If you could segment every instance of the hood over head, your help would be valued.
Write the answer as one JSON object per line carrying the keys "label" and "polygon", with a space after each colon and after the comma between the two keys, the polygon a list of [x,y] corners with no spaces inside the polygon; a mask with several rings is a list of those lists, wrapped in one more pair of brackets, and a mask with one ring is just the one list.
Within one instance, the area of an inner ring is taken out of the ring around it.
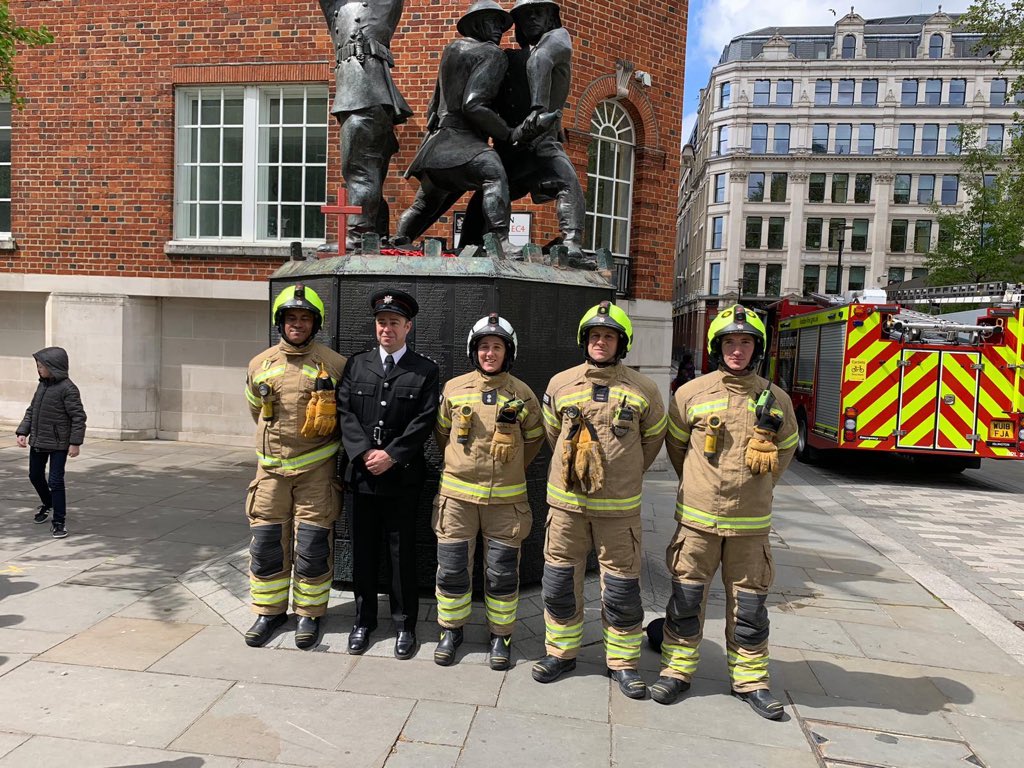
{"label": "hood over head", "polygon": [[33,358],[38,362],[46,366],[54,379],[59,380],[67,379],[69,374],[69,360],[66,350],[60,347],[48,347],[38,351],[33,354]]}

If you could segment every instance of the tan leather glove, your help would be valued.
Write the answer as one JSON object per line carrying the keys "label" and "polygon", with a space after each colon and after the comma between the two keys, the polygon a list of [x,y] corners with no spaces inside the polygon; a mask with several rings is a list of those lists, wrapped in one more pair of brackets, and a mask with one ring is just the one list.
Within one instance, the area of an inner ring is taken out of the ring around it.
{"label": "tan leather glove", "polygon": [[305,416],[305,420],[300,430],[301,437],[312,438],[317,436],[317,432],[315,423],[320,395],[320,391],[313,391],[310,396],[310,399],[307,405]]}
{"label": "tan leather glove", "polygon": [[599,442],[596,441],[592,428],[589,424],[585,424],[581,429],[574,462],[574,470],[583,492],[588,495],[600,491],[604,482],[604,468]]}
{"label": "tan leather glove", "polygon": [[503,423],[499,422],[495,424],[495,429],[491,442],[490,453],[493,458],[503,463],[508,463],[514,455],[518,442],[519,427],[518,423]]}
{"label": "tan leather glove", "polygon": [[576,454],[576,450],[580,437],[580,433],[586,430],[581,428],[580,424],[574,423],[570,429],[569,433],[563,443],[561,462],[561,476],[563,487],[567,490],[571,490],[575,478],[574,469],[574,459]]}
{"label": "tan leather glove", "polygon": [[317,435],[322,436],[330,436],[334,431],[337,424],[337,409],[334,390],[324,390],[316,393],[319,397],[316,409],[315,424],[315,430]]}
{"label": "tan leather glove", "polygon": [[778,468],[778,449],[773,441],[774,433],[759,427],[755,427],[753,436],[749,439],[746,449],[745,460],[752,473],[756,475],[766,472],[776,473]]}

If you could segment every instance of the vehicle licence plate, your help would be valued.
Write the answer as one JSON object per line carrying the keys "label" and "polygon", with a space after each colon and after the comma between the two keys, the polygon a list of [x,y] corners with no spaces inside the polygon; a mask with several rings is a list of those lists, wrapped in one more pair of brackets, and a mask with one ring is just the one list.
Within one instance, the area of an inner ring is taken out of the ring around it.
{"label": "vehicle licence plate", "polygon": [[1014,437],[1013,432],[1013,425],[1011,421],[1007,420],[993,420],[991,423],[989,436],[990,440],[1008,441],[1012,441]]}

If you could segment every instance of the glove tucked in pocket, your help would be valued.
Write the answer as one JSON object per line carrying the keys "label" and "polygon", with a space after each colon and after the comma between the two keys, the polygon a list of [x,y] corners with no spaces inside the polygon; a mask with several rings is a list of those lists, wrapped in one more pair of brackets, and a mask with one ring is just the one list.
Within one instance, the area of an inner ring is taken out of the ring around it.
{"label": "glove tucked in pocket", "polygon": [[754,436],[749,439],[746,449],[745,460],[752,473],[756,475],[765,472],[775,473],[778,468],[778,449],[773,441],[774,433],[755,426]]}
{"label": "glove tucked in pocket", "polygon": [[317,436],[316,423],[316,418],[320,396],[319,391],[312,391],[305,413],[305,419],[300,431],[301,436],[307,438],[312,438]]}
{"label": "glove tucked in pocket", "polygon": [[498,422],[495,427],[490,448],[490,454],[494,459],[503,463],[509,462],[514,455],[518,443],[519,423],[508,423]]}
{"label": "glove tucked in pocket", "polygon": [[592,426],[586,422],[580,431],[579,440],[576,447],[576,453],[573,466],[576,477],[583,492],[588,495],[600,491],[604,482],[604,473],[603,460],[600,447]]}

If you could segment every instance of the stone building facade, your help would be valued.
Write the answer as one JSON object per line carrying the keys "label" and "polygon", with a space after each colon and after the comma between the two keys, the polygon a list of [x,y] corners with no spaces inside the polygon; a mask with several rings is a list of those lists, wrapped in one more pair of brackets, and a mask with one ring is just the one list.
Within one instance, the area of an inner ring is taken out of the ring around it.
{"label": "stone building facade", "polygon": [[696,125],[683,151],[679,192],[674,317],[674,355],[693,350],[701,361],[707,324],[721,304],[736,300],[762,307],[786,294],[835,293],[878,287],[925,275],[925,256],[939,237],[932,202],[948,207],[964,202],[957,143],[960,123],[980,126],[980,140],[997,149],[1007,143],[1016,105],[1006,86],[1014,78],[977,47],[977,37],[958,31],[955,16],[939,14],[867,20],[852,12],[829,27],[765,28],[730,40],[702,93]]}
{"label": "stone building facade", "polygon": [[[52,343],[69,348],[73,376],[82,388],[94,436],[236,442],[252,432],[241,391],[245,363],[268,342],[268,276],[288,257],[289,243],[300,240],[307,252],[337,238],[335,217],[324,218],[319,206],[334,201],[341,181],[337,130],[326,110],[333,86],[333,48],[318,3],[251,1],[172,3],[83,0],[73,7],[33,0],[11,0],[12,15],[20,25],[47,25],[55,44],[18,55],[17,67],[26,104],[22,112],[0,103],[0,424],[19,419],[35,385],[31,351]],[[587,194],[589,244],[609,246],[618,258],[622,301],[637,323],[637,339],[629,362],[667,381],[670,349],[675,187],[678,175],[687,2],[642,4],[628,12],[600,0],[562,1],[562,21],[575,38],[574,81],[565,121],[570,153]],[[413,200],[417,183],[400,178],[421,140],[439,58],[468,3],[445,0],[408,0],[393,43],[396,82],[416,114],[397,130],[401,146],[384,189],[394,217]],[[558,236],[551,210],[521,201],[514,212],[531,215],[529,237],[542,245]],[[452,220],[446,217],[429,234],[452,241]]]}

